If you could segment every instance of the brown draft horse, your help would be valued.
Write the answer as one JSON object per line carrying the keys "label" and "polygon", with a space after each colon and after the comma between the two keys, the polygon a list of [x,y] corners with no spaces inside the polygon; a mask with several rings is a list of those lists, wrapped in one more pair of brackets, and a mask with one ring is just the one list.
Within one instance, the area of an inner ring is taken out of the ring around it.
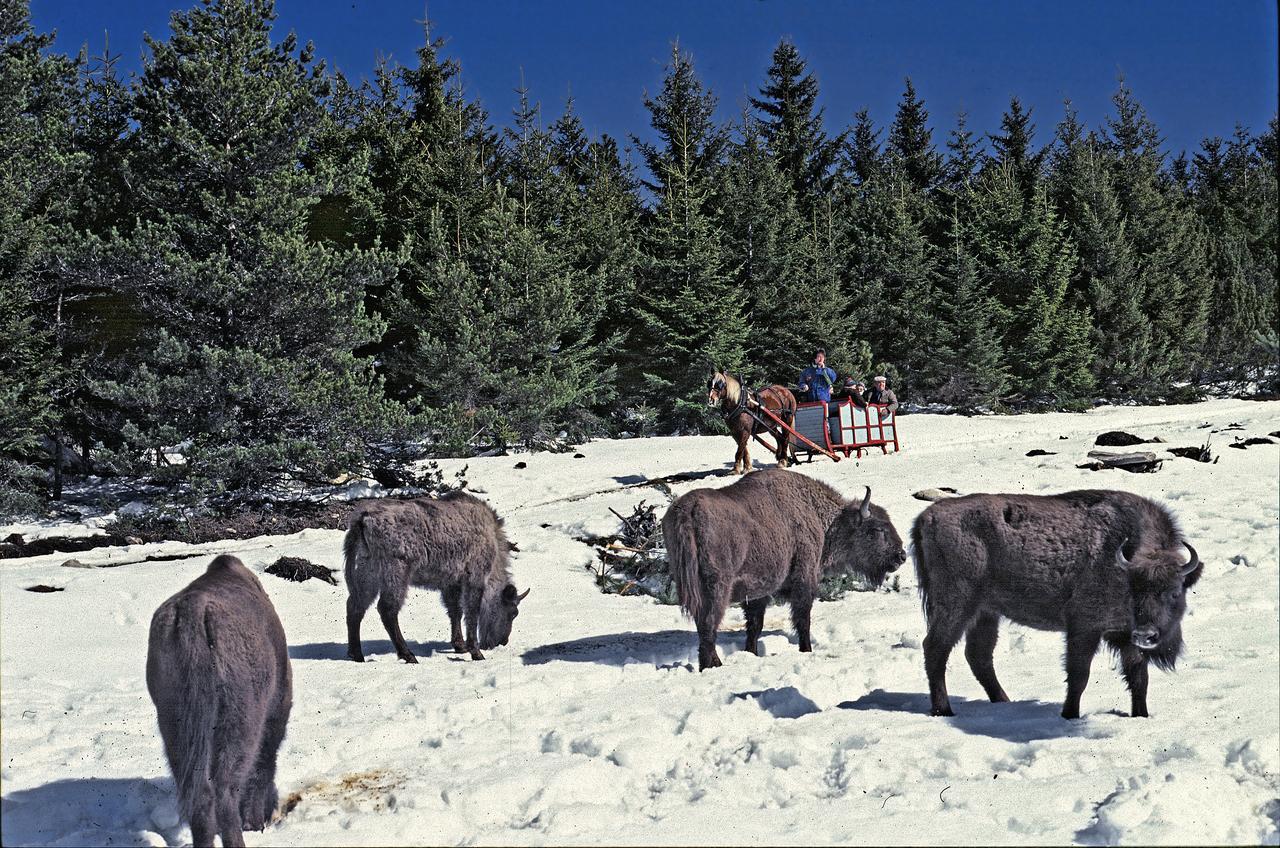
{"label": "brown draft horse", "polygon": [[[717,407],[738,444],[733,474],[745,474],[753,470],[748,448],[753,434],[766,430],[778,440],[775,455],[779,467],[788,467],[790,451],[790,433],[780,428],[764,427],[747,411],[748,392],[743,389],[739,380],[729,373],[717,370],[708,381],[708,406]],[[753,399],[789,424],[793,421],[797,405],[796,398],[788,388],[775,384],[761,389],[754,393]]]}

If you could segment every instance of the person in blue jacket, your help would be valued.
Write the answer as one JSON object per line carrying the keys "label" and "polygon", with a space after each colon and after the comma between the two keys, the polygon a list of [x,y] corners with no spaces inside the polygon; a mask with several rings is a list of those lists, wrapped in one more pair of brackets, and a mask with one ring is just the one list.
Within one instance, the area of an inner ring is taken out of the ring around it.
{"label": "person in blue jacket", "polygon": [[826,367],[825,349],[819,348],[814,353],[813,365],[807,368],[802,372],[798,384],[798,391],[811,401],[819,401],[830,402],[832,389],[838,375],[833,369]]}

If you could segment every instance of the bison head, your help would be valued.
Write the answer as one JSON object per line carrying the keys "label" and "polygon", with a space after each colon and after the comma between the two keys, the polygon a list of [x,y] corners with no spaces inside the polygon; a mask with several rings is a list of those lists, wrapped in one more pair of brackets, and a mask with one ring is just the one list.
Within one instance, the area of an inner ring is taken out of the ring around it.
{"label": "bison head", "polygon": [[518,613],[518,606],[531,591],[527,588],[524,593],[518,594],[514,584],[506,584],[501,591],[486,598],[478,630],[479,647],[485,650],[507,644],[512,630],[514,620]]}
{"label": "bison head", "polygon": [[855,571],[862,574],[877,587],[888,574],[898,569],[907,559],[901,538],[883,508],[871,505],[871,492],[868,486],[862,502],[851,502],[844,507],[829,528],[825,536],[822,567],[824,571],[838,570],[846,572]]}
{"label": "bison head", "polygon": [[1172,668],[1182,648],[1181,621],[1186,609],[1186,592],[1200,577],[1203,567],[1194,548],[1184,540],[1183,544],[1189,553],[1189,560],[1184,562],[1180,550],[1136,550],[1131,558],[1126,556],[1123,543],[1116,553],[1116,564],[1125,570],[1129,583],[1133,606],[1133,628],[1130,635],[1130,642],[1150,657],[1159,667]]}

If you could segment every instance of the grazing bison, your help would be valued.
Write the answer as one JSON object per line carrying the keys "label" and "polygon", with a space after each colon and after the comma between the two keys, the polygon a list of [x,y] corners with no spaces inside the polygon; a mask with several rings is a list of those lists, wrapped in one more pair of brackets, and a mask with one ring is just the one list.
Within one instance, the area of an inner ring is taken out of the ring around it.
{"label": "grazing bison", "polygon": [[285,734],[292,702],[291,671],[284,632],[273,607],[258,578],[235,557],[226,555],[215,558],[204,574],[162,604],[151,619],[146,671],[147,687],[156,706],[162,739],[176,784],[181,815],[190,825],[195,846],[212,846],[215,833],[220,834],[223,846],[244,846],[243,829],[263,830],[278,804],[275,776],[277,752]]}
{"label": "grazing bison", "polygon": [[747,623],[746,650],[754,654],[769,596],[777,594],[789,599],[801,652],[811,652],[810,615],[822,576],[833,571],[856,571],[878,584],[907,559],[901,540],[884,509],[871,504],[869,487],[861,502],[844,500],[834,489],[803,474],[768,468],[722,489],[696,489],[679,498],[669,509],[661,522],[670,565],[682,609],[693,619],[699,635],[699,670],[722,665],[715,646],[717,630],[730,603],[742,601]]}
{"label": "grazing bison", "polygon": [[762,415],[758,418],[749,411],[750,402],[756,402],[790,425],[796,412],[797,402],[791,391],[784,386],[775,384],[761,389],[752,396],[731,373],[716,370],[708,381],[708,406],[717,408],[738,445],[733,474],[747,474],[753,470],[749,449],[751,438],[758,432],[768,432],[776,439],[775,458],[779,467],[786,468],[793,453],[790,443],[790,433],[770,423],[767,427],[759,422],[769,420]]}
{"label": "grazing bison", "polygon": [[[467,651],[474,660],[485,659],[481,650],[507,644],[520,603],[529,593],[518,594],[509,577],[509,545],[502,528],[502,521],[486,503],[463,492],[451,492],[439,498],[365,501],[352,512],[344,544],[345,576],[349,595],[347,603],[348,657],[363,663],[359,626],[369,606],[377,599],[379,614],[401,660],[417,663],[399,628],[398,617],[410,585],[440,590],[451,621],[451,642],[457,653]],[[466,637],[463,641],[462,616],[466,612]]]}
{"label": "grazing bison", "polygon": [[950,651],[963,634],[966,639],[965,654],[973,673],[993,702],[1009,700],[994,672],[993,653],[1002,616],[1032,628],[1066,632],[1067,691],[1062,717],[1077,718],[1092,659],[1102,641],[1119,654],[1123,675],[1131,693],[1132,716],[1147,716],[1148,661],[1165,670],[1172,669],[1182,648],[1181,622],[1186,606],[1185,591],[1200,578],[1202,567],[1194,549],[1182,537],[1169,511],[1151,500],[1121,491],[1085,490],[1050,496],[1008,495],[973,495],[936,502],[919,515],[912,529],[913,552],[928,628],[923,647],[934,715],[953,715],[945,684],[945,668]]}

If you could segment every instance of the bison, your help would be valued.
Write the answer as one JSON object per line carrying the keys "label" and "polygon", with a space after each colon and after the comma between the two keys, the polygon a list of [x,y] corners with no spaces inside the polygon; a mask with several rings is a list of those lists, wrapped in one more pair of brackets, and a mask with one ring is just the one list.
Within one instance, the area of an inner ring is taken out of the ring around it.
{"label": "bison", "polygon": [[154,614],[150,629],[146,671],[147,686],[157,711],[162,741],[175,779],[182,818],[189,822],[195,846],[212,846],[215,833],[221,835],[223,846],[244,846],[243,829],[263,830],[276,808],[278,799],[275,778],[277,752],[285,735],[292,699],[291,672],[284,630],[258,578],[234,556],[222,555],[213,560],[206,572],[161,605]]}
{"label": "bison", "polygon": [[[509,546],[499,517],[486,503],[466,493],[453,491],[439,498],[365,501],[352,512],[344,544],[345,576],[349,595],[347,603],[348,658],[364,662],[359,626],[369,606],[377,599],[378,611],[399,658],[408,663],[417,663],[402,634],[397,620],[410,586],[441,590],[451,623],[451,644],[458,653],[468,652],[474,660],[484,660],[483,650],[507,644],[519,606],[530,590],[519,595],[509,576]],[[466,613],[466,642],[463,638],[462,617]]]}
{"label": "bison", "polygon": [[1119,655],[1123,675],[1130,691],[1132,716],[1147,716],[1148,662],[1169,671],[1182,650],[1181,620],[1186,608],[1186,590],[1198,581],[1203,568],[1193,547],[1185,541],[1168,509],[1153,501],[1127,492],[1085,489],[1052,496],[979,494],[939,501],[925,509],[911,527],[913,553],[928,629],[923,645],[933,715],[953,715],[945,684],[945,668],[950,651],[963,634],[966,640],[965,659],[992,702],[1009,700],[994,673],[993,654],[1002,617],[1032,628],[1065,632],[1067,688],[1062,717],[1079,718],[1080,699],[1088,680],[1093,656],[1103,641]]}
{"label": "bison", "polygon": [[802,474],[769,468],[720,489],[697,489],[678,498],[663,517],[663,534],[681,607],[693,619],[699,636],[699,670],[722,665],[716,650],[716,633],[730,603],[743,602],[747,628],[746,651],[755,653],[769,596],[779,595],[789,600],[801,652],[811,652],[810,615],[821,578],[828,573],[856,571],[877,585],[907,559],[902,542],[884,509],[871,504],[869,487],[861,502],[847,501],[829,486]]}

